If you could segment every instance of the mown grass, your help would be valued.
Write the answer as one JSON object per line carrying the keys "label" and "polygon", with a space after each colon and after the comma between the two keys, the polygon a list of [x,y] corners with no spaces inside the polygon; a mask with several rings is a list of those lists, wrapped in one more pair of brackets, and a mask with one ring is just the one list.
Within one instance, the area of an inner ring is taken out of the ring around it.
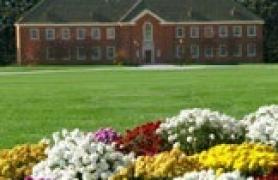
{"label": "mown grass", "polygon": [[[163,71],[144,71],[118,70],[92,70],[96,67],[89,66],[79,67],[18,67],[0,68],[0,148],[6,148],[18,144],[36,141],[62,128],[79,128],[92,131],[100,127],[111,126],[121,131],[147,121],[163,118],[177,114],[180,109],[198,107],[208,107],[228,114],[240,118],[245,114],[253,111],[262,105],[278,103],[278,65],[249,65],[248,66],[210,67],[204,69]],[[23,72],[35,70],[57,70],[57,72],[26,74],[14,73],[6,74],[6,72]],[[63,73],[58,70],[65,70]]]}

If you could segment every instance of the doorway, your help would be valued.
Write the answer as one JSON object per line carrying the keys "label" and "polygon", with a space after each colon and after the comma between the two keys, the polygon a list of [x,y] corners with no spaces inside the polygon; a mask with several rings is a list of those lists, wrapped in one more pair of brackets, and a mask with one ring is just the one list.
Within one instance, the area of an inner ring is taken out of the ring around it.
{"label": "doorway", "polygon": [[152,51],[150,50],[145,50],[145,63],[148,64],[152,64]]}

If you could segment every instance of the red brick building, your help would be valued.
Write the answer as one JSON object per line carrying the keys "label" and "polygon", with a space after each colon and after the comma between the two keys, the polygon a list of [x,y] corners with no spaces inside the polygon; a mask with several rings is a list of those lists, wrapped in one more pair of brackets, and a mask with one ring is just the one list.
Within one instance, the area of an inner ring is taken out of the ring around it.
{"label": "red brick building", "polygon": [[42,0],[39,4],[26,14],[16,23],[17,45],[17,57],[18,64],[111,64],[117,62],[129,64],[192,63],[215,64],[221,64],[259,62],[263,60],[262,44],[263,40],[263,20],[232,0],[101,0]]}

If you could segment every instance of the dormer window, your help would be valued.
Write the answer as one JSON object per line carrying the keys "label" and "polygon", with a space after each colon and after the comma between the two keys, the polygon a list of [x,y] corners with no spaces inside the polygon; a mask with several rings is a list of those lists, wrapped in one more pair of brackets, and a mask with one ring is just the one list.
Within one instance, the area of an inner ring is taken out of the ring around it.
{"label": "dormer window", "polygon": [[181,26],[178,26],[176,29],[176,38],[184,38],[185,34],[185,28]]}
{"label": "dormer window", "polygon": [[151,23],[146,23],[144,26],[144,41],[153,41],[153,27]]}
{"label": "dormer window", "polygon": [[250,26],[247,26],[247,36],[250,37],[256,37],[256,26],[254,25]]}

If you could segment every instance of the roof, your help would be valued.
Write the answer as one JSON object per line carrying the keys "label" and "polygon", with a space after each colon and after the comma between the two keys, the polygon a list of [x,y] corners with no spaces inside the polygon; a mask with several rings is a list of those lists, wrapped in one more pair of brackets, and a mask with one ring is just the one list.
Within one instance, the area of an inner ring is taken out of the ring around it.
{"label": "roof", "polygon": [[[129,22],[136,18],[140,14],[144,11],[147,10],[153,13],[162,19],[168,22],[184,22],[229,21],[261,21],[263,20],[238,3],[233,0],[42,0],[37,7],[33,8],[31,11],[21,18],[20,23],[73,23],[77,22],[82,23],[92,23],[96,22],[101,23],[120,22]],[[232,15],[231,11],[235,13]]]}

